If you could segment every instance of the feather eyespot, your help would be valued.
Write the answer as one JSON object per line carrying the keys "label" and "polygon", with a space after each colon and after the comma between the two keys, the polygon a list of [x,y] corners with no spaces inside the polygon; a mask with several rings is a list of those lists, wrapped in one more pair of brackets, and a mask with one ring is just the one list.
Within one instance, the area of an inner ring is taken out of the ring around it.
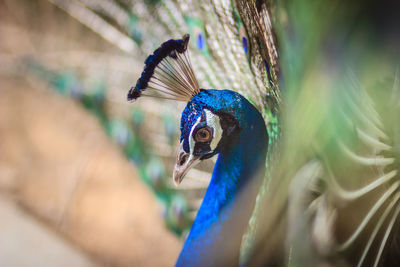
{"label": "feather eyespot", "polygon": [[204,46],[204,40],[202,32],[198,32],[197,37],[197,46],[199,50],[203,50]]}
{"label": "feather eyespot", "polygon": [[197,142],[207,142],[211,141],[212,137],[212,134],[210,130],[207,127],[199,129],[195,134],[194,139]]}
{"label": "feather eyespot", "polygon": [[240,22],[239,31],[239,32],[241,40],[243,50],[248,59],[250,59],[250,42],[245,28],[243,24],[241,23]]}
{"label": "feather eyespot", "polygon": [[248,52],[248,44],[247,39],[244,35],[242,38],[242,44],[245,54],[249,53]]}

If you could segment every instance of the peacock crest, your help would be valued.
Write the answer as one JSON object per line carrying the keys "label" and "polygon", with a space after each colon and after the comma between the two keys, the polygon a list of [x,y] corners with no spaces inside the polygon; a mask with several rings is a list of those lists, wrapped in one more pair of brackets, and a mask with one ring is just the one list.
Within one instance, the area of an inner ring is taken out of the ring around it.
{"label": "peacock crest", "polygon": [[129,92],[127,98],[129,101],[134,100],[141,96],[149,96],[161,98],[188,102],[195,95],[200,92],[199,85],[192,68],[187,48],[190,37],[186,33],[181,40],[174,40],[172,39],[165,42],[148,57],[145,62],[145,66],[140,78],[138,80],[135,87],[132,87]]}

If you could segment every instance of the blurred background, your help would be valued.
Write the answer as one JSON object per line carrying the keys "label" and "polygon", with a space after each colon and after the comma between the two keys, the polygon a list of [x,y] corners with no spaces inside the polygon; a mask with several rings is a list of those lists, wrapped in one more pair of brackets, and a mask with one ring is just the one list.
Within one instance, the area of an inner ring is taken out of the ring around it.
{"label": "blurred background", "polygon": [[[144,19],[159,20],[168,10],[166,4],[158,1],[94,1],[0,0],[0,249],[0,266],[172,266],[175,261],[198,208],[210,177],[213,161],[206,162],[191,171],[179,188],[173,185],[171,176],[179,141],[179,118],[185,104],[168,102],[145,98],[132,104],[126,101],[127,92],[140,75],[147,55],[160,45],[160,41],[181,37],[184,28],[173,33],[163,24],[143,23]],[[144,33],[152,27],[151,35]]]}

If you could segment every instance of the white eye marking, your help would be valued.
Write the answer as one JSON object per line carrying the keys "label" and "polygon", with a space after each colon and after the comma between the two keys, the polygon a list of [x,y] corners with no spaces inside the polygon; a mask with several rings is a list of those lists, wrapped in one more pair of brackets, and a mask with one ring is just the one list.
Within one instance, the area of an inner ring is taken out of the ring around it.
{"label": "white eye marking", "polygon": [[223,130],[222,130],[219,117],[210,111],[206,109],[205,108],[206,118],[206,122],[209,127],[213,128],[214,131],[212,140],[210,144],[210,148],[214,151],[216,148],[218,144],[221,139]]}
{"label": "white eye marking", "polygon": [[[206,115],[206,122],[207,126],[213,128],[213,134],[210,146],[211,151],[215,150],[222,137],[223,130],[220,124],[220,120],[219,117],[210,111],[206,109],[204,109],[204,111]],[[189,153],[190,153],[189,159],[193,158],[194,145],[195,147],[196,142],[193,135],[194,130],[201,120],[201,115],[194,124],[191,129],[189,136],[189,149],[190,149]]]}

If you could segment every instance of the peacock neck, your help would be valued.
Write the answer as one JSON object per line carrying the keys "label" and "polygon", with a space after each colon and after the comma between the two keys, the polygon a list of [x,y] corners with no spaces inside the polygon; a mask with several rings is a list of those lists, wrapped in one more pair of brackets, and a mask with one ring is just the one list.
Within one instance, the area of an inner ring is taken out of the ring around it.
{"label": "peacock neck", "polygon": [[[189,265],[194,266],[217,266],[222,263],[226,263],[223,258],[224,253],[231,258],[234,252],[237,256],[232,257],[238,260],[241,240],[253,210],[256,193],[258,186],[259,177],[263,177],[268,141],[268,137],[265,125],[261,116],[258,112],[246,118],[246,126],[242,128],[236,142],[220,152],[205,196],[189,235],[178,260],[177,266]],[[241,196],[241,191],[246,185],[251,185],[246,188],[246,197]]]}
{"label": "peacock neck", "polygon": [[[193,226],[188,240],[194,239],[200,236],[213,224],[220,221],[222,212],[231,204],[232,206],[240,190],[248,181],[251,177],[255,169],[263,166],[254,160],[258,153],[258,151],[251,151],[254,153],[246,153],[246,149],[247,145],[244,137],[241,142],[236,146],[229,150],[219,154],[212,176],[211,180]],[[229,216],[229,213],[224,216]]]}

